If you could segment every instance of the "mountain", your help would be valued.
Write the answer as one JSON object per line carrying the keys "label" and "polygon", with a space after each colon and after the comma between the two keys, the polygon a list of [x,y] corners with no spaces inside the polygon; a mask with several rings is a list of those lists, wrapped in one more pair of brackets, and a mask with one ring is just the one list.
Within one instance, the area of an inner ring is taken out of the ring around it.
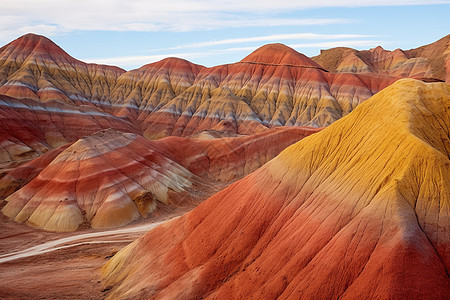
{"label": "mountain", "polygon": [[450,293],[450,184],[450,142],[449,127],[450,85],[443,83],[425,83],[411,78],[398,81],[361,104],[354,111],[323,130],[294,144],[256,171],[209,198],[192,211],[149,232],[117,253],[103,268],[105,286],[112,289],[109,298],[137,298],[280,299],[374,299],[446,299]]}
{"label": "mountain", "polygon": [[431,44],[414,49],[406,50],[397,49],[393,51],[384,50],[381,46],[372,49],[360,51],[354,49],[341,47],[326,50],[322,50],[320,55],[312,58],[316,63],[321,65],[330,71],[335,72],[368,73],[373,73],[402,77],[429,78],[450,82],[450,34]]}
{"label": "mountain", "polygon": [[[193,84],[180,94],[173,93],[175,97],[144,115],[145,119],[139,115],[140,123],[146,137],[153,138],[170,135],[188,136],[209,127],[220,126],[224,121],[232,126],[227,127],[229,131],[244,134],[260,132],[272,127],[283,126],[308,126],[321,127],[326,126],[348,113],[360,103],[384,87],[395,81],[394,77],[375,75],[336,74],[327,72],[307,57],[284,45],[277,44],[261,47],[238,63],[202,69],[195,77]],[[146,71],[155,74],[167,72],[152,64],[146,66]],[[140,90],[138,89],[132,95],[138,95]],[[121,90],[123,85],[119,85],[117,90]],[[121,92],[126,99],[126,92]]]}
{"label": "mountain", "polygon": [[155,141],[149,141],[138,135],[130,133],[123,133],[110,129],[101,131],[50,151],[37,158],[10,171],[0,181],[0,196],[6,197],[6,204],[1,212],[16,222],[22,222],[51,231],[73,231],[80,227],[110,228],[124,225],[141,218],[151,217],[154,212],[163,209],[174,209],[196,204],[224,186],[254,171],[294,142],[317,131],[313,128],[277,128],[252,136],[213,138],[205,139],[207,132],[199,137],[190,139],[177,137],[170,137]]}
{"label": "mountain", "polygon": [[[110,127],[120,131],[138,134],[153,139],[168,136],[189,136],[209,128],[235,134],[250,134],[262,132],[269,128],[281,126],[307,126],[320,127],[327,126],[350,112],[359,104],[399,78],[380,74],[351,74],[331,73],[307,57],[282,44],[272,44],[261,47],[237,63],[208,68],[177,58],[169,58],[127,72],[117,67],[85,63],[73,58],[50,40],[42,36],[28,34],[0,48],[0,105],[12,111],[19,110],[18,120],[9,116],[2,116],[8,122],[2,122],[0,130],[8,132],[11,123],[18,123],[32,115],[35,122],[28,127],[34,128],[30,134],[34,136],[36,132],[44,132],[51,137],[39,135],[39,141],[14,141],[18,150],[4,150],[4,160],[14,160],[23,153],[34,157],[65,142],[73,142],[85,135]],[[67,128],[66,123],[73,119],[73,114],[86,120],[91,126],[80,126],[81,129]],[[2,137],[2,142],[11,139]]]}
{"label": "mountain", "polygon": [[[55,99],[72,104],[77,103],[90,105],[90,101],[101,101],[109,97],[111,90],[120,75],[126,72],[117,67],[93,64],[87,64],[73,58],[46,37],[32,34],[27,34],[8,44],[0,49],[0,94],[45,101]],[[90,98],[87,102],[85,98]]]}
{"label": "mountain", "polygon": [[[303,125],[318,127],[327,126],[347,115],[363,101],[400,78],[379,72],[361,74],[336,72],[330,72],[312,59],[282,44],[269,44],[258,49],[237,63],[207,68],[179,58],[168,58],[128,72],[117,67],[85,63],[72,57],[46,37],[28,34],[0,48],[0,164],[1,170],[0,193],[8,202],[2,211],[12,219],[55,231],[74,230],[81,226],[112,227],[127,223],[151,213],[140,212],[134,201],[135,195],[124,191],[120,186],[108,187],[107,183],[91,186],[89,178],[96,173],[112,180],[117,176],[125,181],[122,186],[129,190],[151,191],[149,183],[136,185],[143,173],[167,178],[162,184],[166,190],[180,176],[195,179],[191,185],[209,195],[208,184],[223,186],[250,173],[275,156],[287,146],[318,130]],[[103,202],[107,210],[115,210],[125,202],[128,208],[127,213],[118,212],[116,220],[105,221],[97,211]],[[446,46],[444,38],[433,48],[416,49],[417,55],[440,58],[440,54]],[[142,174],[121,177],[121,169],[134,165]],[[140,161],[150,162],[144,157],[153,150],[158,161],[148,167]],[[109,170],[112,164],[115,175],[110,177],[91,168],[93,163],[99,170]],[[191,191],[183,187],[179,197],[193,198]],[[86,164],[81,163],[91,151],[96,159]],[[88,184],[85,191],[77,190],[78,183],[87,180]],[[114,195],[123,194],[123,202],[107,200]],[[130,140],[147,146],[148,151],[143,151]],[[175,170],[160,170],[165,163]],[[109,162],[111,156],[120,156],[121,160]],[[157,203],[165,203],[165,199],[156,197]],[[378,57],[386,56],[380,47]],[[289,130],[278,127],[302,127]],[[121,151],[131,153],[124,158]]]}
{"label": "mountain", "polygon": [[[52,112],[58,110],[75,111],[77,115],[98,115],[92,131],[69,135],[62,122],[66,118],[58,118],[61,122],[54,122],[50,139],[35,141],[33,145],[17,142],[18,152],[36,156],[65,142],[72,142],[81,137],[109,127],[122,131],[136,133],[152,139],[173,135],[178,136],[188,136],[206,129],[215,129],[237,134],[254,134],[278,126],[304,126],[322,127],[327,126],[350,112],[359,104],[399,78],[406,77],[430,77],[445,80],[450,72],[448,54],[449,35],[430,45],[406,51],[398,49],[392,52],[384,50],[380,47],[366,51],[358,51],[347,48],[337,48],[323,51],[321,55],[311,59],[282,44],[269,44],[258,49],[237,63],[208,68],[177,58],[169,58],[127,72],[117,67],[85,63],[73,58],[50,40],[42,36],[28,34],[0,48],[0,94],[3,98],[2,107],[29,109],[21,114],[33,115],[38,111],[50,111],[49,116],[39,116],[35,127],[39,131],[48,132],[47,124]],[[14,160],[17,154],[6,151],[10,158]],[[9,131],[8,125],[3,125],[0,130]],[[106,117],[108,126],[100,124]],[[24,146],[33,150],[25,151]]]}

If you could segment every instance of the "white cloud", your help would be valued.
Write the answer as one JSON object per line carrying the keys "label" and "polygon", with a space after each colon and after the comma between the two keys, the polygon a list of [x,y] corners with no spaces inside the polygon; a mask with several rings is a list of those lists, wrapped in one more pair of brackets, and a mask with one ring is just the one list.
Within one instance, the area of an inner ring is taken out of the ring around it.
{"label": "white cloud", "polygon": [[219,40],[188,44],[184,45],[177,46],[169,49],[194,48],[199,48],[213,46],[231,44],[245,43],[252,42],[267,42],[272,41],[291,40],[308,39],[312,40],[321,39],[328,39],[359,38],[370,37],[366,35],[350,34],[326,34],[304,33],[296,33],[294,34],[283,34],[263,36],[253,37],[238,38]]}
{"label": "white cloud", "polygon": [[[362,47],[364,48],[388,44],[388,42],[377,40],[350,40],[346,41],[337,41],[327,42],[313,43],[291,44],[286,45],[297,50],[298,51],[302,52],[302,48],[316,48],[321,49],[325,48],[342,47]],[[237,52],[250,52],[255,50],[259,47],[235,47],[216,51],[216,53]]]}
{"label": "white cloud", "polygon": [[[3,1],[0,11],[0,45],[29,32],[33,32],[51,37],[76,31],[164,31],[181,32],[233,28],[317,25],[327,25],[349,23],[353,20],[334,18],[307,18],[303,10],[311,8],[330,7],[392,6],[397,5],[420,5],[444,3],[449,4],[450,0],[367,0],[363,1],[345,0],[233,0],[229,1],[217,0],[176,0],[172,1],[150,0],[80,0],[76,1],[46,0],[17,0],[13,1]],[[218,40],[187,44],[164,50],[164,54],[141,56],[132,56],[92,59],[87,60],[92,62],[117,65],[124,67],[135,67],[171,56],[176,56],[189,59],[240,52],[244,56],[256,47],[239,47],[203,52],[189,52],[185,49],[237,44],[252,43],[265,43],[275,41],[314,40],[324,40],[316,43],[297,43],[291,46],[297,49],[306,48],[326,48],[339,46],[356,47],[372,47],[382,42],[361,40],[370,36],[349,34],[325,35],[309,33],[299,33],[297,34],[283,34]],[[170,53],[175,51],[184,51],[181,53]],[[288,18],[283,14],[290,13]],[[292,11],[298,18],[293,17]]]}
{"label": "white cloud", "polygon": [[0,13],[0,39],[4,40],[7,37],[16,37],[21,34],[32,31],[44,34],[54,34],[80,30],[135,31],[182,31],[205,30],[232,27],[300,25],[322,25],[348,22],[348,20],[319,18],[310,19],[300,18],[284,18],[279,15],[284,12],[321,7],[350,7],[373,6],[412,5],[445,3],[450,3],[448,0],[368,0],[364,1],[344,0],[250,0],[246,1],[238,0],[223,1],[215,0],[189,0],[159,1],[131,0],[124,1],[118,0],[82,0],[72,1],[50,0],[16,0],[14,1],[3,1]]}
{"label": "white cloud", "polygon": [[381,44],[385,45],[389,43],[388,42],[376,40],[349,40],[347,41],[335,41],[329,42],[313,43],[297,44],[287,45],[290,47],[298,49],[299,48],[324,48],[345,47],[364,47],[364,48],[381,45]]}
{"label": "white cloud", "polygon": [[[129,56],[105,58],[98,58],[82,59],[83,62],[112,65],[117,65],[127,69],[134,68],[170,57],[177,57],[189,60],[208,57],[206,56],[218,56],[230,53],[242,53],[242,59],[251,52],[257,49],[259,47],[233,47],[231,48],[221,49],[204,52],[167,53],[163,54],[142,56]],[[354,47],[356,48],[361,47],[366,48],[381,45],[386,45],[386,42],[377,40],[350,40],[346,41],[338,41],[314,43],[290,44],[288,46],[295,49],[301,53],[303,48],[315,48],[320,49],[338,47]]]}
{"label": "white cloud", "polygon": [[89,63],[103,64],[121,66],[126,68],[131,66],[133,67],[137,66],[141,66],[164,59],[170,57],[176,57],[186,59],[193,59],[201,57],[209,56],[217,54],[213,52],[188,52],[186,53],[173,53],[153,55],[139,56],[126,56],[120,57],[100,58],[96,58],[80,59],[83,61]]}

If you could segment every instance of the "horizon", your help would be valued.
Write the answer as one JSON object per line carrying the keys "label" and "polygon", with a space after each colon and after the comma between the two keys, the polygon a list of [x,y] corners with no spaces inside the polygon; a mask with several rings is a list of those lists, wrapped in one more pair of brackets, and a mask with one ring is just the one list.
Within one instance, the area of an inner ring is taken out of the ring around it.
{"label": "horizon", "polygon": [[[132,1],[123,4],[118,1],[81,1],[76,5],[48,0],[36,7],[25,0],[17,0],[28,6],[9,4],[0,14],[0,33],[0,44],[4,45],[28,33],[42,35],[50,39],[74,58],[85,62],[110,65],[129,70],[170,57],[178,57],[203,66],[210,67],[239,61],[260,47],[268,44],[281,43],[309,57],[319,55],[321,50],[339,47],[347,47],[359,50],[366,50],[380,46],[387,50],[401,49],[408,50],[432,43],[449,34],[450,22],[447,18],[450,1],[396,0],[371,0],[356,4],[347,0],[333,1],[329,0],[307,1],[299,4],[288,0],[282,0],[274,4],[269,1],[232,2],[226,9],[213,1],[179,1],[172,6],[159,3]],[[252,9],[257,2],[258,10]]]}

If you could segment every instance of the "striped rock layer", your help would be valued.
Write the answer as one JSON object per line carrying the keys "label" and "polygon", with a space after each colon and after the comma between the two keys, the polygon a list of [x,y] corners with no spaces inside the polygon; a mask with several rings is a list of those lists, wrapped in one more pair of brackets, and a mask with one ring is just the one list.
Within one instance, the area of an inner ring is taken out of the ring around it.
{"label": "striped rock layer", "polygon": [[212,139],[189,139],[178,137],[171,137],[155,141],[149,141],[138,135],[118,132],[111,129],[99,132],[48,152],[44,155],[14,169],[0,180],[0,195],[6,198],[7,203],[2,210],[3,214],[18,222],[23,222],[51,231],[73,231],[83,225],[95,228],[109,228],[124,225],[142,217],[151,216],[154,211],[161,207],[181,207],[198,203],[225,185],[250,173],[278,154],[286,147],[317,130],[313,128],[279,128],[270,130],[258,135]]}
{"label": "striped rock layer", "polygon": [[[9,111],[1,115],[0,132],[0,161],[16,160],[33,157],[67,142],[73,142],[85,135],[110,127],[120,131],[140,134],[152,139],[171,135],[178,136],[189,136],[208,129],[237,134],[251,134],[264,131],[271,127],[301,125],[317,127],[327,126],[353,110],[357,105],[396,80],[398,77],[376,74],[353,74],[331,73],[307,57],[284,45],[274,44],[262,47],[237,63],[208,68],[175,58],[168,58],[128,72],[116,67],[84,63],[73,58],[46,37],[28,34],[0,48],[0,108]],[[9,133],[11,127],[16,127],[25,120],[24,124],[25,140],[17,140],[18,133]]]}
{"label": "striped rock layer", "polygon": [[[122,134],[109,130],[79,140],[61,152],[24,187],[6,198],[7,203],[1,211],[16,222],[24,222],[50,231],[74,231],[86,220],[93,228],[107,228],[124,225],[155,210],[157,202],[169,204],[169,192],[174,190],[175,194],[184,192],[198,184],[198,180],[191,172],[167,158],[146,147],[147,139],[128,133]],[[48,159],[44,156],[37,159],[43,161]],[[171,199],[175,204],[177,199]],[[55,155],[50,151],[49,155]]]}
{"label": "striped rock layer", "polygon": [[27,98],[21,99],[0,95],[0,164],[15,161],[21,161],[40,156],[49,150],[74,141],[84,136],[89,135],[106,128],[112,128],[124,132],[140,133],[135,125],[126,120],[104,112],[94,107],[83,105],[77,106],[54,100],[44,102]]}
{"label": "striped rock layer", "polygon": [[397,49],[393,51],[385,50],[379,46],[369,50],[359,51],[354,49],[341,47],[326,50],[322,50],[320,55],[311,58],[316,62],[333,72],[370,73],[383,74],[402,77],[409,77],[450,82],[450,34],[431,44],[414,49],[406,50]]}
{"label": "striped rock layer", "polygon": [[142,298],[161,299],[370,299],[446,299],[450,293],[450,187],[450,150],[449,127],[450,85],[443,83],[426,83],[410,79],[399,81],[360,105],[350,114],[318,133],[310,136],[284,150],[281,154],[256,171],[206,200],[194,210],[149,232],[117,253],[103,268],[104,282],[111,291],[110,298],[131,299]]}

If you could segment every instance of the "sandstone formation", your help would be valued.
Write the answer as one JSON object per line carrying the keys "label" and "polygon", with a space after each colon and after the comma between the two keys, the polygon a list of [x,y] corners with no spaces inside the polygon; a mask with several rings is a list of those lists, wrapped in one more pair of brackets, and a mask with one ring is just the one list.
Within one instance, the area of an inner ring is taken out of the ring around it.
{"label": "sandstone formation", "polygon": [[308,135],[319,130],[314,128],[276,128],[254,136],[228,137],[213,139],[189,139],[178,137],[170,137],[154,141],[149,141],[138,135],[118,132],[111,129],[99,132],[53,150],[11,171],[0,180],[0,196],[6,197],[7,203],[2,212],[15,221],[23,222],[52,231],[75,231],[83,222],[95,228],[109,228],[123,225],[151,214],[159,205],[180,206],[196,204],[221,187],[250,173],[278,154],[286,147]]}
{"label": "sandstone formation", "polygon": [[[23,222],[52,231],[74,231],[85,221],[95,228],[107,228],[121,226],[148,214],[157,209],[157,203],[178,204],[177,194],[183,195],[183,201],[187,201],[200,183],[196,176],[183,167],[146,146],[147,140],[131,133],[120,133],[109,129],[79,140],[61,152],[32,180],[24,187],[6,198],[7,203],[1,211],[16,222]],[[39,160],[47,160],[45,156]]]}
{"label": "sandstone formation", "polygon": [[215,299],[409,299],[446,299],[450,293],[450,188],[448,180],[450,176],[450,150],[449,127],[450,85],[443,83],[426,83],[406,78],[397,82],[360,105],[350,114],[321,131],[289,147],[278,156],[253,173],[211,197],[192,211],[151,231],[117,253],[103,268],[105,286],[112,289],[109,298],[196,299],[202,298]]}
{"label": "sandstone formation", "polygon": [[403,77],[425,78],[445,81],[450,83],[450,35],[447,36],[431,44],[414,49],[406,50],[397,49],[393,51],[385,50],[379,46],[373,49],[361,51],[349,48],[339,47],[321,51],[321,54],[312,59],[330,71],[335,72],[368,73],[375,73]]}
{"label": "sandstone formation", "polygon": [[102,102],[107,100],[119,76],[126,72],[117,67],[84,63],[73,58],[50,40],[42,36],[31,34],[27,34],[8,44],[0,49],[0,94],[38,100],[45,102],[49,100],[58,100],[72,104],[84,105],[101,106]]}
{"label": "sandstone formation", "polygon": [[[6,139],[1,159],[18,160],[24,157],[35,157],[50,149],[105,128],[111,127],[124,132],[133,132],[152,139],[171,135],[187,136],[209,129],[241,134],[258,133],[272,127],[302,125],[317,127],[327,126],[350,112],[360,103],[401,77],[434,77],[445,80],[449,75],[448,36],[432,44],[407,51],[397,50],[390,52],[378,47],[368,51],[358,51],[347,48],[338,48],[327,50],[313,60],[284,45],[274,44],[263,46],[237,63],[207,68],[176,58],[168,58],[128,72],[116,67],[84,63],[73,58],[46,37],[28,34],[0,48],[0,85],[1,105],[10,109],[29,109],[31,114],[38,112],[34,131],[44,131],[46,136],[30,144],[12,139]],[[71,130],[64,124],[71,112],[86,119],[84,126],[79,126],[79,130]],[[10,125],[2,124],[0,130],[8,131]],[[51,118],[52,114],[59,112],[62,116],[57,118]]]}

